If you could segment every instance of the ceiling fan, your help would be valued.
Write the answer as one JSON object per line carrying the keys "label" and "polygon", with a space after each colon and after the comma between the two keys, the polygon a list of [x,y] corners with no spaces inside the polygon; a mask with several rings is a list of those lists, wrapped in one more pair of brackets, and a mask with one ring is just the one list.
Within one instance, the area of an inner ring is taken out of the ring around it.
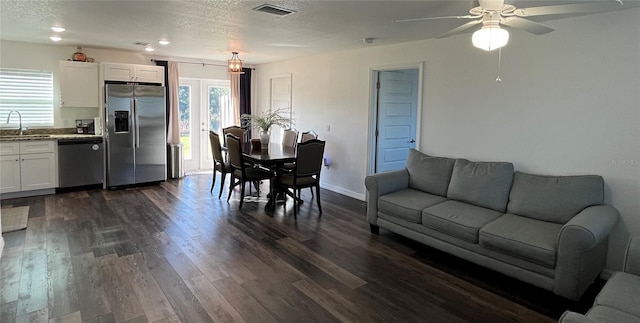
{"label": "ceiling fan", "polygon": [[537,16],[569,14],[586,14],[615,9],[623,5],[622,0],[611,0],[604,2],[590,2],[523,8],[518,8],[511,4],[505,4],[503,0],[477,0],[480,5],[469,10],[470,15],[416,18],[399,20],[393,22],[408,22],[441,19],[470,19],[472,20],[437,37],[438,38],[445,38],[450,36],[467,32],[471,28],[482,23],[482,28],[473,33],[472,42],[475,47],[488,51],[500,48],[507,44],[509,37],[509,32],[500,26],[507,26],[518,29],[537,35],[541,35],[554,31],[554,29],[544,25],[524,18]]}

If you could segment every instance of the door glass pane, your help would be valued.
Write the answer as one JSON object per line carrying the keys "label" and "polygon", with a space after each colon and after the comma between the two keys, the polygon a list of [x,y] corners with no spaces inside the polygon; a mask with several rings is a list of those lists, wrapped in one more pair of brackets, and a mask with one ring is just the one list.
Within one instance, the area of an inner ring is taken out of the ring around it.
{"label": "door glass pane", "polygon": [[[226,87],[209,86],[208,92],[209,110],[209,129],[221,135],[222,135],[222,124],[221,120],[223,111],[228,110],[229,104],[230,93],[230,89]],[[211,149],[208,150],[209,157],[211,157]]]}
{"label": "door glass pane", "polygon": [[179,88],[179,105],[180,127],[180,141],[183,145],[183,153],[184,159],[188,160],[192,159],[191,142],[191,96],[191,86],[181,85]]}
{"label": "door glass pane", "polygon": [[209,86],[209,128],[214,131],[220,133],[221,131],[221,115],[223,110],[226,110],[229,105],[229,97],[230,89],[223,87],[219,87]]}

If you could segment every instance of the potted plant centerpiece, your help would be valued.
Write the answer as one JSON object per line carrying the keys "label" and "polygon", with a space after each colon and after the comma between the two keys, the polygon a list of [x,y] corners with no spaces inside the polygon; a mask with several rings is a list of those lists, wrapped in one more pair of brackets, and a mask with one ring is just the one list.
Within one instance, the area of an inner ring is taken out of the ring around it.
{"label": "potted plant centerpiece", "polygon": [[276,110],[268,110],[259,115],[245,114],[241,115],[242,123],[248,127],[253,128],[260,128],[261,130],[260,136],[261,148],[267,150],[270,139],[270,126],[277,125],[284,128],[290,127],[293,123],[291,119],[283,116],[282,113],[287,111],[284,109],[278,109]]}

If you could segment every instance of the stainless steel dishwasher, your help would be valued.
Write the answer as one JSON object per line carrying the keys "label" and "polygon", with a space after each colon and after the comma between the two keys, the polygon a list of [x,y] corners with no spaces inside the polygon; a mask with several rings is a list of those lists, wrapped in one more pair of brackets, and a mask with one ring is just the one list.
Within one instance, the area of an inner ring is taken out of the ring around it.
{"label": "stainless steel dishwasher", "polygon": [[102,138],[81,138],[76,139],[58,139],[58,161],[59,189],[101,187],[104,180],[104,151]]}

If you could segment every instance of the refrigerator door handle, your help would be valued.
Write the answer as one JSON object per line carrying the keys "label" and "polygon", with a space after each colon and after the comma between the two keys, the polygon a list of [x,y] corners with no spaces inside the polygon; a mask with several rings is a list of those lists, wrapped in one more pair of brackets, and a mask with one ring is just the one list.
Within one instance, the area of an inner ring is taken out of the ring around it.
{"label": "refrigerator door handle", "polygon": [[135,147],[138,148],[140,147],[139,120],[138,112],[137,109],[138,101],[137,99],[133,99],[133,109],[135,128]]}

